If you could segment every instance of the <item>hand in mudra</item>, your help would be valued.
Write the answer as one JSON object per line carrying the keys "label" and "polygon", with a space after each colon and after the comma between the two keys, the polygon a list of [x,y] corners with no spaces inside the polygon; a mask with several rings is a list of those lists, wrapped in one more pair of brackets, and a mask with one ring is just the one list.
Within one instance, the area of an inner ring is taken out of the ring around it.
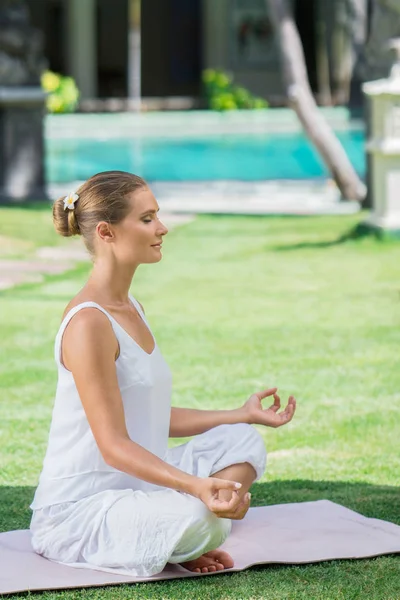
{"label": "hand in mudra", "polygon": [[250,501],[251,497],[250,493],[246,493],[243,497],[238,493],[241,486],[239,483],[212,477],[199,480],[196,496],[206,505],[208,509],[218,517],[236,520],[242,520],[250,507]]}
{"label": "hand in mudra", "polygon": [[[282,426],[291,421],[296,409],[296,401],[294,397],[290,395],[286,408],[280,412],[281,404],[280,398],[277,393],[277,388],[271,388],[266,390],[252,394],[243,406],[243,409],[247,423],[264,425],[275,428]],[[273,395],[274,403],[268,408],[263,408],[262,400]]]}

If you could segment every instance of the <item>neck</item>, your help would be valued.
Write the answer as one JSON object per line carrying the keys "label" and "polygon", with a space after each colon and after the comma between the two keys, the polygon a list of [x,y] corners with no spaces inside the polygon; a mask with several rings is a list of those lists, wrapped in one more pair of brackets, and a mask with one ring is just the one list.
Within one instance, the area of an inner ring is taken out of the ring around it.
{"label": "neck", "polygon": [[137,266],[127,265],[122,265],[104,258],[98,258],[95,263],[91,274],[86,285],[86,287],[96,291],[97,294],[103,298],[104,303],[117,304],[123,304],[129,302],[129,292]]}

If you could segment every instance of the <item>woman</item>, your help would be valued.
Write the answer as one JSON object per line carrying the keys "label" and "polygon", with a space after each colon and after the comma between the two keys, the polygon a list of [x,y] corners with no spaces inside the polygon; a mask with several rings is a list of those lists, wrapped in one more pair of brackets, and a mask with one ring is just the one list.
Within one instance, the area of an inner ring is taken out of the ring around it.
{"label": "woman", "polygon": [[[230,533],[231,519],[242,519],[250,506],[249,487],[264,473],[266,457],[263,441],[251,424],[261,424],[276,427],[290,421],[295,411],[295,400],[291,397],[285,410],[279,413],[280,403],[276,388],[253,394],[240,409],[214,412],[170,407],[171,375],[152,334],[141,305],[129,292],[138,265],[160,262],[162,239],[168,231],[157,217],[158,205],[146,182],[133,174],[113,171],[96,174],[81,186],[76,193],[54,202],[53,215],[56,231],[65,236],[80,234],[93,258],[94,266],[88,281],[67,306],[55,343],[55,358],[58,368],[58,383],[47,450],[39,483],[32,505],[32,544],[36,552],[52,560],[76,567],[92,568],[135,576],[149,576],[160,572],[168,562],[178,563],[195,572],[208,572],[233,567],[232,557],[218,549]],[[197,436],[184,445],[168,450],[168,437]],[[260,401],[267,396],[274,396],[273,406],[264,411]]]}

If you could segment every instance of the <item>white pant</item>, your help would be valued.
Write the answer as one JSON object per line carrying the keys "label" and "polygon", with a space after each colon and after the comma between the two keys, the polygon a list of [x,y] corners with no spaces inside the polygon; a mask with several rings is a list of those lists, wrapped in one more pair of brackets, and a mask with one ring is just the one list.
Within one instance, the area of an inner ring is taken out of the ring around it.
{"label": "white pant", "polygon": [[[32,544],[35,551],[49,559],[75,567],[95,569],[134,576],[150,576],[162,571],[167,562],[178,563],[194,559],[211,550],[218,548],[230,534],[231,520],[217,518],[199,499],[164,487],[159,491],[146,492],[135,490],[108,490],[80,500],[47,507],[34,511],[31,524]],[[166,459],[168,463],[184,471],[200,477],[207,477],[231,465],[246,462],[254,467],[258,479],[263,475],[266,463],[266,453],[263,440],[254,427],[244,424],[219,426],[195,437],[187,443],[169,450]]]}

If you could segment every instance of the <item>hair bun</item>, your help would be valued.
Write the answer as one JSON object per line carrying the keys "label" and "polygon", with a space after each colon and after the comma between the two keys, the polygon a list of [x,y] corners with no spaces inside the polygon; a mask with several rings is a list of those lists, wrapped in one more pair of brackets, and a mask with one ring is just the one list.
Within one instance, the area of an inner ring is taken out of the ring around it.
{"label": "hair bun", "polygon": [[60,197],[54,202],[53,207],[53,221],[56,232],[61,236],[68,237],[76,235],[80,235],[80,230],[79,225],[76,218],[75,210],[65,210],[64,203],[65,197]]}

